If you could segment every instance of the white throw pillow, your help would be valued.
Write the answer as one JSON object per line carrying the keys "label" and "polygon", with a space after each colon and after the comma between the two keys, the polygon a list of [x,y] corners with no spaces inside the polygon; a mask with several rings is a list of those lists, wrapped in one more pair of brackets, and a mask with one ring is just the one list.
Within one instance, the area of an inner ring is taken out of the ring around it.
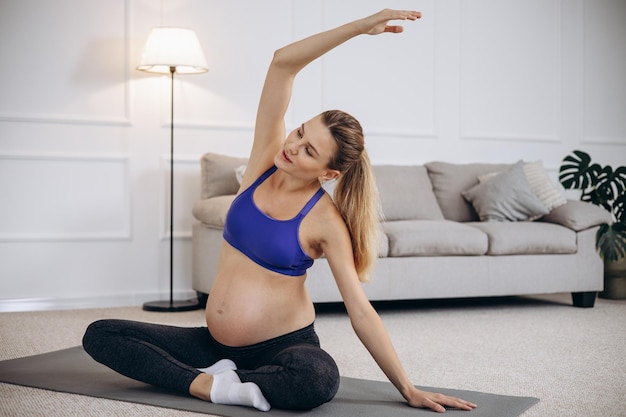
{"label": "white throw pillow", "polygon": [[245,165],[238,166],[235,170],[235,174],[239,185],[241,185],[245,171],[247,167],[247,165],[243,164]]}
{"label": "white throw pillow", "polygon": [[566,197],[555,187],[553,185],[544,169],[542,161],[539,160],[524,164],[524,173],[531,189],[535,194],[550,211],[557,207],[566,204]]}

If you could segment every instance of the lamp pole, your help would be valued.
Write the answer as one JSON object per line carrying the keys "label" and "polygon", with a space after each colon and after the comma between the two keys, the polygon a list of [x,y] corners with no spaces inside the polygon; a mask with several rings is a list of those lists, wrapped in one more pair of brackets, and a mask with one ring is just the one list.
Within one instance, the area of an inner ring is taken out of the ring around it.
{"label": "lamp pole", "polygon": [[170,74],[171,83],[170,96],[170,237],[170,266],[169,301],[156,301],[144,303],[143,309],[149,311],[163,311],[167,312],[186,311],[202,308],[200,302],[196,299],[180,301],[175,301],[173,296],[174,288],[173,282],[174,276],[174,130],[174,75],[177,71],[181,74],[197,74],[209,71],[195,32],[187,28],[161,27],[152,29],[143,51],[141,62],[137,69],[143,71],[162,74]]}
{"label": "lamp pole", "polygon": [[174,306],[173,295],[173,282],[174,246],[174,76],[176,68],[170,65],[171,82],[170,97],[171,95],[170,104],[170,183],[170,307]]}
{"label": "lamp pole", "polygon": [[144,303],[143,309],[147,311],[172,312],[197,310],[202,307],[198,300],[190,300],[174,301],[173,295],[174,257],[174,75],[176,71],[176,66],[170,66],[169,69],[171,81],[170,98],[170,229],[170,266],[169,271],[170,275],[169,290],[169,301],[156,301]]}

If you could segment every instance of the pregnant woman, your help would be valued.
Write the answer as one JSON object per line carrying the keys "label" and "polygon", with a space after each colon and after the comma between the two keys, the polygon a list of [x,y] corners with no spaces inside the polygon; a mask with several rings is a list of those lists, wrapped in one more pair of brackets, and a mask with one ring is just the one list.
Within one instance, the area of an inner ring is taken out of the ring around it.
{"label": "pregnant woman", "polygon": [[[402,27],[388,24],[393,20],[418,20],[420,12],[387,9],[373,15],[312,36],[276,50],[268,70],[258,108],[252,150],[239,192],[230,209],[226,220],[216,279],[209,296],[206,308],[206,327],[188,328],[115,320],[101,320],[90,325],[83,339],[84,348],[94,359],[131,378],[192,395],[214,403],[244,405],[267,411],[272,407],[288,409],[310,409],[330,401],[338,390],[340,377],[335,361],[322,349],[314,329],[315,309],[305,287],[306,271],[322,254],[327,258],[356,334],[385,374],[410,405],[444,412],[446,406],[471,411],[476,405],[461,399],[416,389],[405,373],[380,318],[364,294],[361,283],[366,280],[376,257],[376,236],[378,221],[377,195],[361,126],[350,114],[337,110],[325,111],[287,133],[284,120],[290,100],[295,77],[305,66],[332,49],[356,36],[403,32]],[[337,179],[334,201],[321,187],[321,182]]]}

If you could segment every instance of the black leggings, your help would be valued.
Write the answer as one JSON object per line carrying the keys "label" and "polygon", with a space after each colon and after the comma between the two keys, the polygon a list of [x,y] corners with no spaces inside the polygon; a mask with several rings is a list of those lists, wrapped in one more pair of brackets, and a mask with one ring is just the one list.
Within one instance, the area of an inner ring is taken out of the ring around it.
{"label": "black leggings", "polygon": [[101,320],[93,323],[88,327],[83,338],[83,346],[86,352],[97,361],[126,376],[146,383],[188,394],[191,383],[202,372],[195,368],[205,368],[222,359],[229,359],[236,363],[238,375],[242,382],[252,382],[257,384],[272,407],[287,409],[311,409],[331,400],[339,388],[339,373],[335,362],[320,346],[313,324],[300,330],[250,346],[240,347],[230,347],[221,344],[214,339],[206,327],[187,328],[122,320]]}

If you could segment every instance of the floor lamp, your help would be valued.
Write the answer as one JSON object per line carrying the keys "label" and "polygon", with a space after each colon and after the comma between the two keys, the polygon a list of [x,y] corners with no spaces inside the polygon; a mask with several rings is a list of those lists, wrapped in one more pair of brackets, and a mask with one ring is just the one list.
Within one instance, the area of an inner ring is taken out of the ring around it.
{"label": "floor lamp", "polygon": [[205,58],[195,32],[189,29],[169,27],[153,28],[144,47],[140,65],[136,69],[143,71],[162,74],[170,74],[171,82],[170,131],[170,289],[169,300],[148,302],[143,305],[143,310],[168,312],[187,311],[202,308],[197,300],[174,301],[173,296],[173,259],[174,237],[173,230],[174,186],[174,74],[195,74],[207,72],[208,70]]}

